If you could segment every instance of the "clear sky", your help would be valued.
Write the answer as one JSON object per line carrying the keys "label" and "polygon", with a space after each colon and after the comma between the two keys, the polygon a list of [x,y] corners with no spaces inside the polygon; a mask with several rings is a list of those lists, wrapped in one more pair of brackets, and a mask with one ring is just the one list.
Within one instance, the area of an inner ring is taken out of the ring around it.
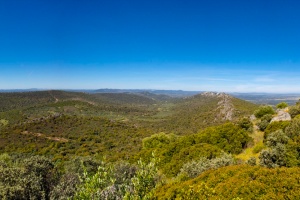
{"label": "clear sky", "polygon": [[87,0],[0,0],[0,89],[17,89],[33,88],[56,89],[98,89],[102,88],[139,89],[170,89],[238,92],[300,92],[300,1],[296,0]]}

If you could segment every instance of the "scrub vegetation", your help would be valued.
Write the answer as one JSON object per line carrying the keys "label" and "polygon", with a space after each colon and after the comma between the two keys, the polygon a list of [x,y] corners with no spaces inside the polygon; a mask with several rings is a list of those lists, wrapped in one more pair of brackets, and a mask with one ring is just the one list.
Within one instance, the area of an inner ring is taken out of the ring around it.
{"label": "scrub vegetation", "polygon": [[286,109],[293,118],[289,121],[272,121],[277,111],[271,106],[260,106],[235,98],[223,93],[204,93],[189,97],[174,97],[149,93],[98,93],[94,94],[60,91],[41,91],[43,92],[0,93],[0,199],[154,199],[300,199],[299,175],[300,155],[300,132],[299,103],[289,106],[283,102],[276,106],[280,109]]}

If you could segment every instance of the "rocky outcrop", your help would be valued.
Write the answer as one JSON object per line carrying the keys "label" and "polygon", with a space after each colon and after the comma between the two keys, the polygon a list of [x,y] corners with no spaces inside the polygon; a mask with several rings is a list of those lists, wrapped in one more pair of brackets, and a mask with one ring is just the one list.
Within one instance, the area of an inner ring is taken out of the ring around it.
{"label": "rocky outcrop", "polygon": [[218,97],[226,95],[229,96],[227,94],[218,92],[205,92],[201,93],[202,96],[213,97]]}
{"label": "rocky outcrop", "polygon": [[218,102],[218,106],[217,110],[219,110],[219,114],[216,116],[220,119],[224,121],[228,120],[232,120],[234,115],[234,107],[231,100],[232,97],[224,93],[222,93],[217,96],[222,99]]}
{"label": "rocky outcrop", "polygon": [[232,97],[224,93],[212,92],[205,92],[201,94],[201,95],[209,97],[216,97],[220,99],[218,103],[218,106],[216,110],[217,112],[215,119],[215,121],[222,120],[220,121],[232,120],[234,116],[234,106],[232,103]]}
{"label": "rocky outcrop", "polygon": [[289,121],[291,120],[291,116],[290,115],[287,111],[288,110],[280,109],[278,110],[277,111],[277,116],[276,116],[273,118],[272,118],[271,122],[280,121]]}

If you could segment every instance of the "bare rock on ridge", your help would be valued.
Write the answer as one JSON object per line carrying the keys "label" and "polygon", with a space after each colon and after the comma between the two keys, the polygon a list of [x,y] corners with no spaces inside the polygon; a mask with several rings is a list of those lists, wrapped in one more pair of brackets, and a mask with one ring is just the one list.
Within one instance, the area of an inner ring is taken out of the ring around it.
{"label": "bare rock on ridge", "polygon": [[290,115],[287,111],[283,109],[279,109],[277,112],[277,116],[274,117],[271,121],[271,122],[280,121],[289,121],[291,120],[291,116]]}

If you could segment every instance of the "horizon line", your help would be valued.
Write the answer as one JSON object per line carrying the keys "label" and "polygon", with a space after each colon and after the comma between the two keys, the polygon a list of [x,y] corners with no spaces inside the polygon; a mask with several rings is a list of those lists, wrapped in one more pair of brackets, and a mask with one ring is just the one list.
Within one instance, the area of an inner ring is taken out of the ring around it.
{"label": "horizon line", "polygon": [[23,92],[30,91],[49,91],[53,90],[62,91],[88,91],[107,90],[130,90],[149,91],[173,91],[192,92],[197,92],[201,93],[205,92],[228,93],[249,94],[299,94],[300,96],[300,91],[298,92],[256,92],[250,91],[246,92],[228,91],[222,91],[202,90],[192,90],[172,89],[138,89],[132,88],[128,89],[116,88],[109,88],[89,89],[77,89],[59,88],[26,88],[22,89],[18,88],[13,88],[15,89],[0,89],[0,92],[4,92],[2,91],[9,92],[20,92],[25,91]]}

